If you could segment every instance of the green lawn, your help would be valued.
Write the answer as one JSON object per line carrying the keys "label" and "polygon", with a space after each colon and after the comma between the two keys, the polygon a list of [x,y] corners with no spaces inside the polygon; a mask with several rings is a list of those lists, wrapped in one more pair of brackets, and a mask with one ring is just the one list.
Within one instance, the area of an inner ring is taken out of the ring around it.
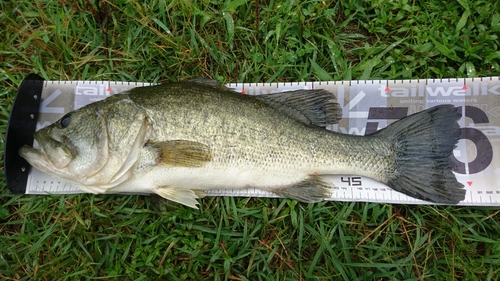
{"label": "green lawn", "polygon": [[[173,81],[196,77],[208,77],[224,82],[253,82],[470,77],[500,76],[500,7],[491,0],[428,1],[386,0],[373,1],[345,0],[330,4],[326,1],[167,1],[150,0],[140,4],[133,1],[64,0],[42,1],[0,1],[0,74],[1,132],[4,140],[8,116],[17,87],[27,73],[34,72],[49,80],[112,80],[156,82]],[[80,279],[157,280],[500,280],[500,210],[493,208],[398,205],[370,203],[326,202],[308,205],[285,199],[275,199],[211,197],[203,199],[199,211],[185,207],[169,205],[158,212],[147,197],[78,195],[56,196],[23,196],[9,194],[2,175],[0,179],[0,280],[76,280]]]}

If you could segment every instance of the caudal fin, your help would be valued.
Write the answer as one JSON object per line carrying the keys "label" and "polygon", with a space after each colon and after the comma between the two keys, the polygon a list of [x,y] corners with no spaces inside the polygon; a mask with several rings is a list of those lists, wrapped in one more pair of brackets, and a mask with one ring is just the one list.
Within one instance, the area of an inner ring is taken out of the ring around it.
{"label": "caudal fin", "polygon": [[392,124],[375,134],[389,141],[395,152],[395,171],[388,175],[387,185],[395,190],[416,198],[437,203],[452,204],[457,204],[465,198],[465,190],[462,184],[458,182],[455,176],[451,170],[452,166],[450,156],[457,143],[460,133],[460,129],[457,121],[461,116],[459,109],[451,105],[440,105],[406,117]]}

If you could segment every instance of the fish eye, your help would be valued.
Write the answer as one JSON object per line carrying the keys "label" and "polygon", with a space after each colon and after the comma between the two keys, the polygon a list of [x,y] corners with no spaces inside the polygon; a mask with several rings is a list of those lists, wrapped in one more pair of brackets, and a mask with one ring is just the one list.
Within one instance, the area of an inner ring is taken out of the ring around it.
{"label": "fish eye", "polygon": [[65,128],[68,127],[71,121],[71,113],[69,113],[65,115],[61,118],[60,123],[61,128]]}

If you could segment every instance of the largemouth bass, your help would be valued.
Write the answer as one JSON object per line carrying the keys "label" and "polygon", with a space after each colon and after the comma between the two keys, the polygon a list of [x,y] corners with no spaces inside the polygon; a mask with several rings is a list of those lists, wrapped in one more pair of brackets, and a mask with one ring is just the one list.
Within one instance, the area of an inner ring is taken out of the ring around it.
{"label": "largemouth bass", "polygon": [[135,88],[88,105],[65,115],[58,121],[36,132],[34,137],[40,148],[22,147],[20,153],[31,165],[44,172],[58,177],[84,191],[96,194],[126,192],[156,194],[173,201],[195,208],[204,190],[258,188],[304,202],[318,202],[331,195],[332,183],[324,179],[324,175],[337,174],[366,176],[383,183],[395,190],[416,198],[438,203],[456,204],[465,198],[465,191],[451,170],[450,156],[458,140],[460,129],[457,121],[461,116],[457,108],[450,105],[437,106],[404,118],[369,136],[357,136],[341,134],[326,130],[324,126],[337,122],[341,115],[340,106],[334,102],[334,95],[326,90],[301,90],[269,95],[250,96],[237,93],[210,80],[196,79],[182,82]]}

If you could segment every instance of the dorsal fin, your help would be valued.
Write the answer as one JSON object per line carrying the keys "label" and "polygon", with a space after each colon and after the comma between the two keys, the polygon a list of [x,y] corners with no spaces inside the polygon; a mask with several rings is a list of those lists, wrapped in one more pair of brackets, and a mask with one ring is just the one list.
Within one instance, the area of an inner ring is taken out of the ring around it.
{"label": "dorsal fin", "polygon": [[184,81],[198,83],[200,84],[209,85],[214,87],[221,88],[225,86],[220,82],[219,81],[207,78],[191,78],[193,79],[188,79]]}
{"label": "dorsal fin", "polygon": [[[302,89],[300,90],[289,91],[278,93],[252,96],[285,114],[304,123],[324,127],[330,124],[337,124],[342,117],[342,110],[339,104],[335,102],[335,94],[323,89],[311,90]],[[187,81],[230,90],[218,81],[206,78],[195,78],[186,80]],[[240,94],[236,92],[234,94]]]}
{"label": "dorsal fin", "polygon": [[342,110],[339,104],[334,101],[335,97],[332,92],[322,89],[316,90],[300,90],[290,91],[273,94],[254,96],[256,98],[289,116],[305,123],[323,127],[325,127],[329,124],[336,124],[342,117]]}

